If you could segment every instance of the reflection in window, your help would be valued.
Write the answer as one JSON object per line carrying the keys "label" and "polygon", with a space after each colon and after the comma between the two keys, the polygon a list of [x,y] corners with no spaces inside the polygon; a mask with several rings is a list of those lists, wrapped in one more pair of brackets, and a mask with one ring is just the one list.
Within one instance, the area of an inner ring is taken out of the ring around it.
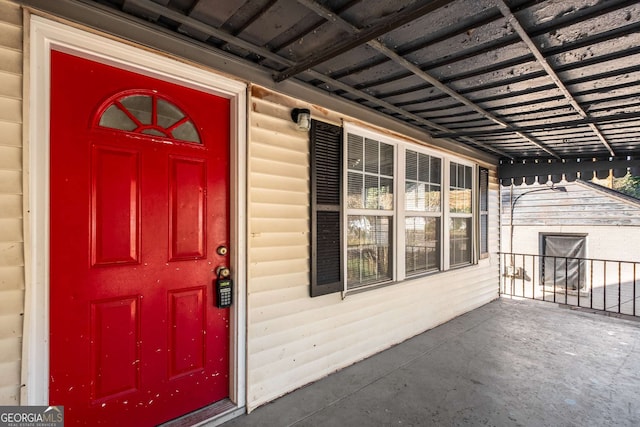
{"label": "reflection in window", "polygon": [[347,282],[352,287],[392,279],[390,256],[391,233],[390,235],[391,218],[383,216],[366,216],[348,215],[347,253]]}
{"label": "reflection in window", "polygon": [[348,134],[348,194],[347,207],[351,209],[393,210],[393,198],[394,150],[393,146],[388,144],[355,135]]}
{"label": "reflection in window", "polygon": [[440,217],[405,217],[405,270],[407,275],[439,270],[440,266]]}
{"label": "reflection in window", "polygon": [[472,167],[450,162],[450,191],[449,198],[450,212],[455,213],[471,213],[472,199]]}
{"label": "reflection in window", "polygon": [[407,275],[412,275],[440,269],[440,243],[441,191],[441,159],[411,150],[405,150],[405,210],[407,214],[405,218],[405,271]]}
{"label": "reflection in window", "polygon": [[450,265],[453,267],[471,263],[471,218],[450,218]]}
{"label": "reflection in window", "polygon": [[451,217],[449,222],[450,244],[450,266],[453,267],[468,264],[472,262],[472,237],[471,233],[472,227],[472,167],[453,162],[450,162],[450,171],[449,206]]}
{"label": "reflection in window", "polygon": [[139,93],[125,95],[113,101],[102,113],[99,120],[99,126],[118,130],[168,138],[201,144],[201,140],[196,128],[190,118],[179,108],[172,103],[156,94]]}
{"label": "reflection in window", "polygon": [[364,137],[349,133],[347,140],[347,157],[348,161],[347,186],[347,220],[348,224],[347,247],[347,286],[354,287],[391,280],[393,272],[391,267],[392,219],[394,204],[394,146],[374,139]]}

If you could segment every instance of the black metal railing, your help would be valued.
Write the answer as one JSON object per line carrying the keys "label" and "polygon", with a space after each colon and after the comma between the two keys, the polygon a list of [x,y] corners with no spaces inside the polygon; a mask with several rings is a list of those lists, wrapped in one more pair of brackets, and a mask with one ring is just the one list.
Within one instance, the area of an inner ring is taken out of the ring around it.
{"label": "black metal railing", "polygon": [[501,270],[500,287],[500,294],[506,296],[520,297],[552,302],[634,316],[640,316],[640,262],[607,260],[599,259],[550,256],[512,253],[500,253]]}

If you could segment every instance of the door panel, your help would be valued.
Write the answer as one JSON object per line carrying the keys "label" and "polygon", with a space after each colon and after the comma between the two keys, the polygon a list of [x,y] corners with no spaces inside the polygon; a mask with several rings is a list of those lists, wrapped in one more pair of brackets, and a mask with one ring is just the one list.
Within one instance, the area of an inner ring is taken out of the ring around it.
{"label": "door panel", "polygon": [[204,288],[191,289],[173,291],[169,293],[169,327],[170,341],[168,350],[170,355],[170,377],[174,377],[204,368],[205,356],[205,348],[201,332],[206,326],[205,321]]}
{"label": "door panel", "polygon": [[91,218],[92,244],[93,265],[105,265],[117,263],[137,263],[139,250],[139,186],[140,164],[138,152],[94,146],[92,151],[93,167],[91,171],[92,185],[92,214]]}
{"label": "door panel", "polygon": [[138,344],[140,340],[139,316],[140,310],[140,302],[138,297],[126,297],[107,301],[95,301],[91,303],[91,315],[90,319],[91,329],[90,351],[92,364],[90,373],[91,397],[93,401],[109,400],[119,394],[138,390],[140,385],[139,365],[137,362],[140,358]]}
{"label": "door panel", "polygon": [[199,159],[183,159],[172,157],[170,161],[170,239],[169,246],[171,250],[170,260],[201,258],[205,257],[205,247],[206,225],[204,221],[206,214],[205,210],[206,174],[205,162]]}
{"label": "door panel", "polygon": [[219,255],[214,248],[229,244],[229,101],[220,97],[52,50],[51,126],[50,359],[50,404],[64,405],[68,425],[156,425],[228,397],[229,389],[229,309],[217,309],[213,286],[216,267],[228,264],[228,255]]}

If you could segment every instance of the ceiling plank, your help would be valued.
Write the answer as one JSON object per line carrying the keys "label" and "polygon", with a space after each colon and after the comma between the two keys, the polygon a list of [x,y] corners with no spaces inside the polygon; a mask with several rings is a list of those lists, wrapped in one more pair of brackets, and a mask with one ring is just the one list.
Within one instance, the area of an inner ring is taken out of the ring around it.
{"label": "ceiling plank", "polygon": [[453,0],[435,0],[416,8],[409,8],[395,14],[385,22],[381,24],[359,32],[353,37],[342,42],[329,46],[321,52],[311,55],[306,59],[287,69],[275,75],[273,80],[280,82],[296,75],[319,64],[323,63],[341,54],[366,43],[439,8],[453,2]]}
{"label": "ceiling plank", "polygon": [[[563,94],[567,100],[580,116],[584,119],[588,118],[588,114],[584,111],[560,78],[537,46],[520,23],[515,15],[511,11],[508,5],[502,0],[497,0],[496,4],[509,23],[536,58],[541,67],[546,71],[548,75]],[[609,152],[611,156],[615,156],[614,150],[595,124],[589,123],[590,128]]]}
{"label": "ceiling plank", "polygon": [[[419,67],[398,54],[378,40],[369,40],[367,44],[386,56],[394,62],[430,84],[438,89],[442,92],[476,112],[486,119],[495,123],[505,128],[509,126],[508,123],[487,111],[467,98],[461,95],[426,72]],[[318,3],[314,0],[297,0],[302,4],[329,21],[358,36],[362,31],[339,16]],[[541,143],[521,132],[517,132],[518,136],[529,142],[556,158],[561,158],[558,154]]]}
{"label": "ceiling plank", "polygon": [[[264,48],[245,41],[223,31],[210,26],[202,22],[148,0],[128,0],[137,6],[146,10],[168,18],[229,43],[287,66],[293,66],[294,62]],[[351,87],[313,70],[308,70],[304,73],[331,86],[350,93],[384,108],[399,114],[409,122],[414,122],[427,127],[444,132],[452,132],[448,128],[409,112],[390,103],[383,101],[364,92]],[[466,142],[483,148],[510,159],[514,158],[507,153],[490,145],[472,139],[468,137],[462,137]]]}
{"label": "ceiling plank", "polygon": [[574,128],[581,125],[586,126],[600,123],[605,124],[615,122],[635,119],[639,120],[640,127],[640,114],[635,112],[633,113],[621,113],[612,115],[593,117],[589,117],[579,120],[570,120],[531,126],[512,126],[502,129],[492,129],[477,131],[468,131],[445,133],[434,133],[433,137],[450,138],[465,136],[469,137],[507,134],[518,131],[523,132],[528,132],[540,130],[545,130],[565,128]]}

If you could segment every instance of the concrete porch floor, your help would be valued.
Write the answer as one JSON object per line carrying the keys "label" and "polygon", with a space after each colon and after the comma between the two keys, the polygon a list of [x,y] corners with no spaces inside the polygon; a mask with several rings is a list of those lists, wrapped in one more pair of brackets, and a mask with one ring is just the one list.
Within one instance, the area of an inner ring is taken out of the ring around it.
{"label": "concrete porch floor", "polygon": [[387,426],[640,426],[640,321],[624,319],[570,309],[552,303],[504,299],[499,299],[358,363],[226,423],[223,427],[266,426],[270,427]]}

